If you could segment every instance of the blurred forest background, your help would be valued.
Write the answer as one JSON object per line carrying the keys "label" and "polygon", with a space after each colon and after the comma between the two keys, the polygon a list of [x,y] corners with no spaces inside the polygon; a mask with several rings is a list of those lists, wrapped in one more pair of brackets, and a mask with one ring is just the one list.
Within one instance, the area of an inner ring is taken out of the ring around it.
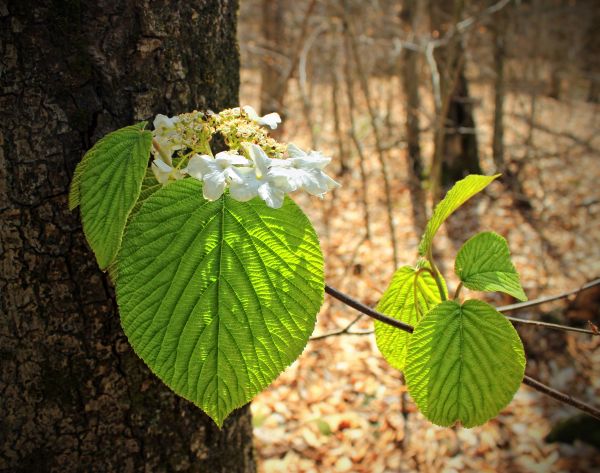
{"label": "blurred forest background", "polygon": [[[600,103],[600,5],[597,0],[468,1],[318,0],[248,0],[241,2],[238,33],[242,60],[241,102],[265,113],[278,111],[285,121],[275,136],[306,148],[318,149],[333,157],[331,171],[344,186],[322,201],[297,195],[297,200],[317,225],[326,259],[327,282],[370,305],[376,304],[397,266],[414,263],[418,241],[434,202],[457,180],[469,173],[503,173],[501,179],[457,213],[437,237],[437,256],[454,290],[451,261],[461,244],[479,229],[496,231],[507,238],[529,299],[576,288],[600,275]],[[260,471],[344,472],[423,471],[493,471],[530,472],[591,471],[599,467],[600,432],[575,412],[524,386],[498,418],[475,430],[438,428],[425,421],[406,397],[400,374],[385,364],[375,345],[371,320],[358,319],[347,334],[314,339],[301,358],[252,404]],[[600,397],[600,338],[519,326],[529,360],[526,373],[594,404]],[[600,291],[589,290],[573,298],[521,311],[520,316],[584,326],[590,321],[599,322]],[[340,331],[357,317],[350,309],[326,297],[315,335]],[[499,305],[513,301],[499,295],[488,295],[490,302]]]}

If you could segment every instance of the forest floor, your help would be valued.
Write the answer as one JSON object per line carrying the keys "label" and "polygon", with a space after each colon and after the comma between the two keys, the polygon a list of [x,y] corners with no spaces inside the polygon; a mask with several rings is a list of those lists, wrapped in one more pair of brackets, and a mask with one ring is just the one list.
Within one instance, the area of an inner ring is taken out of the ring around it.
{"label": "forest floor", "polygon": [[[545,438],[557,422],[578,412],[558,403],[523,385],[512,401],[496,418],[478,428],[440,428],[429,423],[409,401],[403,417],[401,401],[405,389],[399,373],[388,365],[378,351],[373,335],[344,335],[310,342],[301,357],[252,403],[256,451],[260,472],[467,472],[600,472],[599,450],[578,440],[573,443],[546,443]],[[479,230],[492,230],[506,237],[529,299],[576,288],[600,274],[600,107],[580,101],[560,102],[540,96],[536,100],[535,128],[530,127],[530,96],[513,93],[506,98],[506,153],[514,163],[521,163],[520,179],[524,194],[516,197],[501,178],[454,215],[438,234],[435,243],[441,268],[447,276],[451,292],[457,285],[451,271],[454,255],[463,242]],[[368,210],[371,222],[371,239],[366,241],[358,158],[346,158],[351,170],[339,179],[343,187],[321,200],[301,195],[293,196],[313,221],[322,241],[327,283],[374,307],[385,289],[394,271],[381,174],[376,155],[369,144],[370,130],[364,114],[361,119],[366,148]],[[600,396],[600,337],[530,328],[518,327],[528,358],[527,374],[596,405]],[[414,264],[419,237],[414,229],[404,151],[391,149],[386,157],[389,164],[400,264]],[[580,305],[580,299],[549,303],[517,313],[520,317],[536,319],[547,317],[559,322],[582,326],[590,319],[599,323],[598,294],[595,303]],[[487,175],[494,172],[490,147],[493,98],[486,87],[473,85],[472,93],[479,101],[475,116],[482,164]],[[304,148],[312,147],[299,98],[291,93],[281,141],[295,143]],[[315,336],[343,328],[358,315],[354,310],[326,296],[315,329]],[[319,101],[317,129],[319,149],[332,157],[331,174],[340,166],[329,100]],[[257,78],[246,72],[243,76],[242,104],[258,105]],[[393,105],[391,129],[403,130],[401,105]],[[484,297],[498,306],[513,301],[494,293]],[[365,316],[352,329],[371,330],[373,322]],[[430,136],[423,134],[424,153],[429,153]],[[330,96],[331,92],[317,90],[314,97]]]}

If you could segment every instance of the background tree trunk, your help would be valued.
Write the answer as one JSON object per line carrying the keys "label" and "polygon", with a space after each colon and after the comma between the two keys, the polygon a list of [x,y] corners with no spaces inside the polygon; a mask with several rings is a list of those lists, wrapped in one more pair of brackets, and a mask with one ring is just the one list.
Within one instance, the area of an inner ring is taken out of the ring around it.
{"label": "background tree trunk", "polygon": [[[449,188],[457,181],[469,174],[483,174],[479,162],[476,128],[473,113],[473,102],[470,96],[463,62],[463,64],[457,65],[458,71],[458,78],[449,98],[450,102],[447,117],[447,127],[444,139],[444,158],[442,162],[442,172],[441,181],[443,187]],[[460,55],[464,54],[461,49]]]}
{"label": "background tree trunk", "polygon": [[284,13],[285,1],[262,0],[262,32],[264,36],[265,48],[270,52],[263,57],[261,64],[261,103],[260,108],[261,114],[265,114],[273,112],[278,112],[283,113],[283,103],[286,90],[286,81],[284,75],[284,68],[280,55],[286,51],[285,39],[284,20],[283,15]]}
{"label": "background tree trunk", "polygon": [[[401,61],[401,80],[406,109],[406,125],[405,129],[406,137],[411,199],[413,219],[416,233],[420,234],[425,228],[426,222],[426,198],[423,186],[424,168],[421,152],[420,141],[420,123],[419,116],[421,105],[419,90],[420,79],[419,74],[419,52],[404,49]],[[417,30],[417,9],[419,8],[417,0],[407,0],[403,5],[402,11],[400,16],[406,33]]]}
{"label": "background tree trunk", "polygon": [[506,29],[508,25],[507,16],[507,12],[499,12],[492,27],[493,40],[494,62],[495,79],[494,90],[494,107],[493,140],[492,146],[493,158],[497,172],[504,172],[505,167],[504,156],[504,106],[506,90],[505,83],[506,36]]}
{"label": "background tree trunk", "polygon": [[171,114],[208,107],[216,110],[238,104],[239,64],[236,36],[237,1],[184,0],[168,2],[132,0],[66,0],[0,1],[0,78],[0,388],[0,470],[14,472],[77,471],[96,472],[179,471],[254,472],[250,417],[247,407],[236,412],[220,431],[196,406],[178,397],[154,377],[129,346],[122,332],[109,280],[99,270],[82,234],[78,213],[67,209],[67,191],[74,166],[97,139],[110,131],[154,116],[158,112]]}
{"label": "background tree trunk", "polygon": [[[465,71],[465,56],[460,33],[455,32],[446,45],[436,48],[435,57],[440,76],[441,102],[435,133],[434,157],[432,162],[431,179],[435,203],[441,196],[441,189],[450,186],[468,174],[473,173],[481,174],[479,163],[474,119]],[[431,27],[441,35],[462,20],[464,8],[464,0],[455,0],[451,2],[431,2],[430,7]]]}

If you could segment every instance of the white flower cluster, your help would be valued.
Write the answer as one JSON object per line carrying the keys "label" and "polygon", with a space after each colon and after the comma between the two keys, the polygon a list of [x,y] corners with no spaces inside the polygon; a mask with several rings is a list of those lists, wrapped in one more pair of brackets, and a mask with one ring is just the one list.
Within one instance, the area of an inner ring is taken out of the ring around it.
{"label": "white flower cluster", "polygon": [[184,177],[184,173],[180,170],[173,167],[172,156],[174,152],[183,148],[182,140],[176,130],[175,125],[179,120],[177,116],[169,117],[160,114],[154,119],[153,144],[152,151],[154,155],[154,159],[152,163],[151,168],[158,182],[164,185],[168,183],[169,179],[180,179]]}
{"label": "white flower cluster", "polygon": [[207,155],[196,155],[191,158],[186,170],[189,175],[204,182],[203,193],[206,200],[217,200],[228,186],[231,198],[240,201],[247,201],[257,196],[264,200],[269,207],[278,208],[282,206],[285,194],[298,190],[303,190],[320,197],[328,191],[340,185],[324,173],[323,169],[331,159],[314,152],[307,154],[292,144],[288,146],[289,159],[273,159],[268,157],[261,147],[255,144],[248,144],[247,148],[250,159],[228,152],[220,152],[213,158]]}
{"label": "white flower cluster", "polygon": [[[172,153],[183,147],[175,132],[177,117],[169,118],[159,114],[154,122],[156,147],[152,168],[158,181],[165,184],[171,179],[182,179],[186,174],[203,182],[203,195],[207,200],[212,201],[219,199],[228,187],[229,194],[233,199],[244,202],[258,196],[271,208],[281,208],[286,193],[302,190],[322,198],[325,193],[340,185],[324,172],[324,168],[330,163],[331,159],[315,151],[305,152],[293,144],[287,146],[287,159],[270,158],[260,146],[254,143],[244,143],[240,150],[245,156],[232,151],[219,152],[215,157],[205,154],[195,154],[190,157],[186,167],[180,170],[173,166]],[[259,124],[275,128],[280,121],[279,114],[273,113],[260,118],[251,107],[243,107],[249,118]]]}

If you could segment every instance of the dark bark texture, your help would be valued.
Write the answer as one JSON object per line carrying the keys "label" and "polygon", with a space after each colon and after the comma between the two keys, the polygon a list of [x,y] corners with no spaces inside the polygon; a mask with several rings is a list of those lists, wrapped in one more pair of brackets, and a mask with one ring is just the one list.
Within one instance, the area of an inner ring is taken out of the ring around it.
{"label": "dark bark texture", "polygon": [[99,270],[82,234],[78,213],[67,209],[68,185],[76,163],[98,138],[113,130],[162,113],[170,114],[205,108],[219,109],[238,104],[239,58],[236,41],[237,0],[144,0],[0,0],[0,472],[165,472],[169,471],[254,472],[251,425],[247,407],[232,415],[221,432],[196,406],[178,397],[150,373],[132,351],[122,333],[110,283]]}

